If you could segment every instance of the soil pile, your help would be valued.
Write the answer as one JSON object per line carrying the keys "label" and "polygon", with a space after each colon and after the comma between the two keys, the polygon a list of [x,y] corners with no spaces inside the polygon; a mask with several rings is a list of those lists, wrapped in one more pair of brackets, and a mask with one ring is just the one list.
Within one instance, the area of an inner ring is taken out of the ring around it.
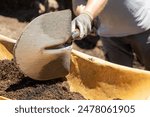
{"label": "soil pile", "polygon": [[25,100],[29,100],[38,99],[36,100],[45,99],[63,100],[67,99],[68,100],[73,100],[84,99],[84,97],[83,96],[79,94],[74,92],[70,92],[68,83],[67,82],[65,78],[59,78],[55,80],[43,81],[36,81],[24,76],[19,70],[16,66],[14,62],[12,61],[6,60],[2,60],[4,61],[0,61],[0,96],[4,96],[11,99]]}

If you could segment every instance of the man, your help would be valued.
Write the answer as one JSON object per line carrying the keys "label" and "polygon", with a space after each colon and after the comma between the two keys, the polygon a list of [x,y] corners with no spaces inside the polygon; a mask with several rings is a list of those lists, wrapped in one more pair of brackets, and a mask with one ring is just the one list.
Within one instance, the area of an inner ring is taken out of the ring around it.
{"label": "man", "polygon": [[145,67],[145,69],[150,70],[150,1],[148,0],[73,0],[73,8],[76,13],[77,17],[72,21],[72,33],[77,28],[79,28],[80,32],[80,39],[84,38],[86,36],[90,33],[91,29],[91,25],[94,18],[98,16],[100,20],[100,24],[99,28],[97,32],[102,38],[103,45],[106,59],[111,62],[123,65],[132,67],[133,61],[133,52],[135,52],[138,59]]}

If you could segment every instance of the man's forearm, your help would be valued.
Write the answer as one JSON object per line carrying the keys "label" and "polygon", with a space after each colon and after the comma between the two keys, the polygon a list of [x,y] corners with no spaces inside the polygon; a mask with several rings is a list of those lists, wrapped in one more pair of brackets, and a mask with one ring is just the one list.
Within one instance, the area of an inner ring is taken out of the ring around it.
{"label": "man's forearm", "polygon": [[85,0],[72,0],[72,2],[73,10],[76,16],[77,16],[84,11],[85,6],[87,3],[87,1]]}
{"label": "man's forearm", "polygon": [[100,14],[101,12],[104,8],[108,0],[88,0],[87,4],[86,5],[84,10],[85,12],[89,12],[92,16],[94,19],[97,15],[98,17],[99,12]]}

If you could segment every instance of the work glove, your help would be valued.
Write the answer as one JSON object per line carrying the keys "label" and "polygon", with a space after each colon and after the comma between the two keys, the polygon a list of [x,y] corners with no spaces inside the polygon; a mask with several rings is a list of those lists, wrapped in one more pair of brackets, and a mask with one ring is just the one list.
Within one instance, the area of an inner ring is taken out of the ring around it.
{"label": "work glove", "polygon": [[91,17],[92,16],[87,13],[81,13],[80,15],[75,18],[72,22],[72,33],[76,32],[76,29],[79,29],[79,33],[80,33],[78,38],[75,39],[79,40],[82,39],[88,35],[91,31],[92,23],[93,18]]}

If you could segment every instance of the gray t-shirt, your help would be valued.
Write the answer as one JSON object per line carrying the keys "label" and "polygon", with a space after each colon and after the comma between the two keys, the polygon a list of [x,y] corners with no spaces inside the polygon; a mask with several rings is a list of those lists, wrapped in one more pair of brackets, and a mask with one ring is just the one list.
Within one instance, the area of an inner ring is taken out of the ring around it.
{"label": "gray t-shirt", "polygon": [[99,16],[101,24],[98,30],[98,34],[101,36],[108,37],[110,37],[115,36],[113,37],[125,36],[129,35],[136,34],[143,32],[149,29],[150,29],[150,0],[108,0],[108,2],[106,6],[102,12]]}

